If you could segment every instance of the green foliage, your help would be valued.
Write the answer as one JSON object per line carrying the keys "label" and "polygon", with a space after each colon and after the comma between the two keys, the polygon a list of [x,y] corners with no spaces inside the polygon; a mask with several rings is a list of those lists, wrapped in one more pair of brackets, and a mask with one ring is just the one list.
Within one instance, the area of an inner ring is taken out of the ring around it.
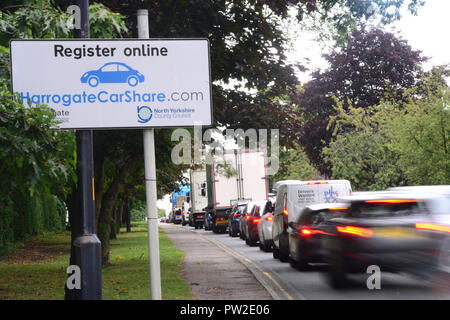
{"label": "green foliage", "polygon": [[292,149],[282,150],[279,157],[279,170],[273,178],[273,181],[288,180],[309,180],[322,178],[318,170],[312,166],[306,154],[301,147],[297,145],[296,148]]}
{"label": "green foliage", "polygon": [[130,209],[131,221],[144,221],[147,215],[146,210],[146,203],[143,201],[137,199],[131,198],[130,201]]}
{"label": "green foliage", "polygon": [[[427,83],[420,89],[416,88],[410,92],[411,97],[405,105],[401,117],[392,119],[392,130],[398,139],[394,146],[394,150],[400,154],[398,165],[402,167],[407,177],[408,183],[413,185],[436,184],[450,184],[450,94],[448,86],[444,85],[438,85],[438,90],[435,92],[436,82]],[[418,99],[418,90],[423,91],[423,89],[427,90]]]}
{"label": "green foliage", "polygon": [[[7,47],[9,40],[15,38],[26,39],[65,38],[73,38],[73,16],[70,14],[52,5],[47,1],[39,1],[37,0],[28,5],[24,5],[12,12],[0,12],[0,45]],[[107,38],[120,37],[128,32],[123,19],[126,18],[117,13],[112,12],[102,4],[98,3],[93,3],[89,8],[90,36],[93,38]]]}
{"label": "green foliage", "polygon": [[334,140],[323,151],[324,158],[333,165],[333,177],[349,179],[356,190],[380,190],[391,186],[449,184],[450,180],[449,140],[450,134],[449,96],[448,85],[429,77],[422,80],[420,84],[406,91],[401,102],[384,100],[377,105],[365,109],[353,107],[349,101],[348,111],[345,111],[343,101],[337,101],[336,106],[337,116],[331,117],[330,125],[335,125]]}
{"label": "green foliage", "polygon": [[0,256],[5,254],[12,248],[14,243],[22,241],[28,236],[50,230],[58,230],[64,227],[66,211],[63,201],[70,189],[66,187],[75,177],[75,142],[74,135],[69,131],[55,131],[54,113],[46,106],[25,106],[11,96],[8,86],[2,83],[0,90],[0,177],[0,241]]}
{"label": "green foliage", "polygon": [[125,17],[118,13],[114,13],[102,4],[98,3],[93,3],[89,8],[90,34],[91,38],[99,38],[103,39],[121,37],[124,35],[128,34],[128,30],[126,26],[124,21]]}

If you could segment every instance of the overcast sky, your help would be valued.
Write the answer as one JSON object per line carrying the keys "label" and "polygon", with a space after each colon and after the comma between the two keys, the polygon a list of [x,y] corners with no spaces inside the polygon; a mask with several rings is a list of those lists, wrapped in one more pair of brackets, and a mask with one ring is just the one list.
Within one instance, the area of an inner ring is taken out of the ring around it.
{"label": "overcast sky", "polygon": [[[427,71],[431,66],[441,64],[450,63],[449,54],[449,38],[448,33],[450,29],[450,21],[448,14],[450,11],[450,0],[427,0],[425,5],[419,9],[417,16],[414,16],[405,9],[402,10],[402,19],[384,28],[390,32],[392,27],[401,34],[402,38],[406,39],[414,50],[421,50],[423,55],[431,58],[429,62],[423,65]],[[314,39],[314,35],[310,33],[305,32],[300,34],[295,41],[294,50],[288,57],[289,61],[305,63],[305,58],[310,59],[310,63],[306,66],[312,71],[317,68],[324,69],[327,65],[326,61],[320,56],[325,52],[317,43]],[[300,82],[307,82],[310,78],[310,72],[298,74]]]}

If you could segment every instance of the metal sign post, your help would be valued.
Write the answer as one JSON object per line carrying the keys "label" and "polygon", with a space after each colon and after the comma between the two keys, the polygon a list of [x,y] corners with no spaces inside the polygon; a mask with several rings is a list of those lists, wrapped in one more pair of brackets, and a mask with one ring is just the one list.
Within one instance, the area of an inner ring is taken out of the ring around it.
{"label": "metal sign post", "polygon": [[[146,187],[146,200],[148,232],[149,260],[151,297],[152,300],[161,300],[161,287],[160,266],[159,243],[158,218],[157,215],[157,200],[156,177],[155,149],[154,142],[154,129],[143,129],[144,147],[145,177]],[[143,9],[137,11],[137,16],[138,38],[149,38],[148,15],[148,10]]]}
{"label": "metal sign post", "polygon": [[[85,300],[102,300],[102,294],[101,247],[101,243],[95,233],[95,213],[93,167],[93,130],[77,130],[76,134],[77,148],[78,202],[78,210],[79,216],[74,219],[76,222],[72,227],[72,248],[71,265],[78,266],[81,273],[81,285],[79,289],[66,290],[66,299]],[[81,28],[75,30],[75,38],[89,38],[89,0],[78,0],[75,4],[79,6],[81,15]]]}

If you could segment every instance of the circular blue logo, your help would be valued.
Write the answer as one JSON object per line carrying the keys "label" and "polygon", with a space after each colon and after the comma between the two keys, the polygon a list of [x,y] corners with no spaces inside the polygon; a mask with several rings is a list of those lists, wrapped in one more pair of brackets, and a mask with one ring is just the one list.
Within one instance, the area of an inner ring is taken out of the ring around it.
{"label": "circular blue logo", "polygon": [[141,123],[146,123],[150,121],[152,117],[153,114],[151,108],[150,108],[147,106],[138,106],[137,109],[138,122]]}

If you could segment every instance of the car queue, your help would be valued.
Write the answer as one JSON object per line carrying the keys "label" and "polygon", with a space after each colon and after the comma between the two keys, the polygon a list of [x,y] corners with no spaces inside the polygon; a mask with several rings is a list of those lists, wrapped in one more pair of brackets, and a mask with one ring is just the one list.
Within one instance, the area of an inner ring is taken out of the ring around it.
{"label": "car queue", "polygon": [[[426,279],[437,273],[450,273],[450,186],[424,186],[391,188],[387,190],[367,192],[353,192],[349,182],[345,180],[302,181],[291,180],[278,182],[274,186],[274,194],[266,200],[236,202],[221,223],[227,226],[228,236],[243,239],[248,246],[258,246],[262,252],[272,252],[273,258],[288,263],[298,271],[304,271],[314,268],[317,264],[325,265],[325,277],[332,288],[339,289],[347,286],[349,274],[366,272],[368,266],[378,265],[383,271],[409,273]],[[212,228],[205,225],[205,230]]]}

